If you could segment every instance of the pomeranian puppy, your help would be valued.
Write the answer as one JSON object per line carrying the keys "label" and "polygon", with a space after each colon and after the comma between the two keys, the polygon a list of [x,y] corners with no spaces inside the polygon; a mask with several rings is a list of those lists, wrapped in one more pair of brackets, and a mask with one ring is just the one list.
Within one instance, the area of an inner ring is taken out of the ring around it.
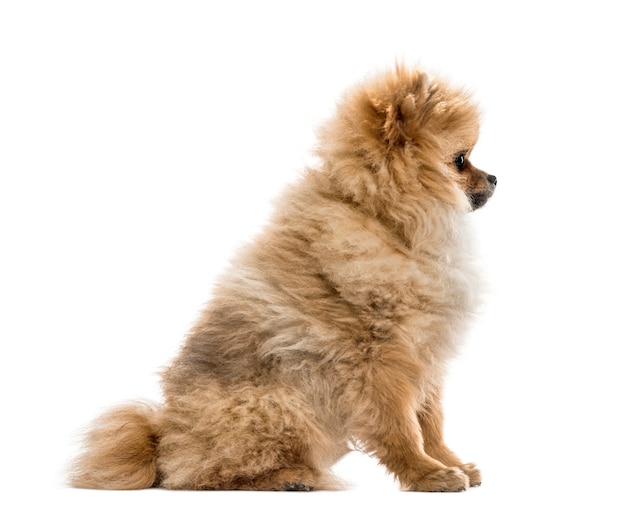
{"label": "pomeranian puppy", "polygon": [[338,484],[329,469],[349,448],[350,441],[377,458],[407,491],[459,491],[482,483],[478,468],[459,459],[443,442],[441,394],[446,361],[454,355],[477,300],[479,281],[473,262],[466,215],[485,204],[495,190],[496,178],[472,166],[469,158],[480,131],[477,110],[466,93],[399,64],[393,70],[362,83],[343,97],[332,120],[320,131],[319,166],[308,170],[281,198],[266,230],[240,253],[218,283],[209,302],[178,354],[162,375],[163,399],[162,405],[133,404],[114,409],[93,423],[71,472],[71,484],[79,488],[136,489],[159,486],[170,489],[312,490],[336,488]]}

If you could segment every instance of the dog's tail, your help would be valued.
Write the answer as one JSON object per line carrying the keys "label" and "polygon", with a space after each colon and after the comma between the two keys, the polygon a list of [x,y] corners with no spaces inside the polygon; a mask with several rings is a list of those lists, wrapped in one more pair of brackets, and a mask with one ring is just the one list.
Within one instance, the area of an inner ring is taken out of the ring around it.
{"label": "dog's tail", "polygon": [[84,448],[82,452],[71,466],[69,482],[71,486],[79,488],[110,489],[117,490],[150,488],[157,485],[158,479],[156,459],[159,437],[158,408],[147,404],[136,403],[115,408],[97,419],[85,435]]}

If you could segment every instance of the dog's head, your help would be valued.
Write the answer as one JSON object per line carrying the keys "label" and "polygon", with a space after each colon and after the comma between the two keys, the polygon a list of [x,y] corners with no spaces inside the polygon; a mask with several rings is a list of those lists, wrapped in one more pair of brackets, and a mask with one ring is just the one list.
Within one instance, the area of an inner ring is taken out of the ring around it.
{"label": "dog's head", "polygon": [[449,87],[445,83],[431,80],[422,72],[409,70],[399,65],[395,70],[363,84],[346,95],[339,107],[335,121],[322,135],[321,157],[336,167],[340,184],[350,189],[356,200],[368,201],[368,195],[375,195],[380,202],[427,202],[435,200],[467,210],[481,208],[493,194],[497,179],[473,166],[469,159],[478,138],[479,118],[477,110],[466,92]]}

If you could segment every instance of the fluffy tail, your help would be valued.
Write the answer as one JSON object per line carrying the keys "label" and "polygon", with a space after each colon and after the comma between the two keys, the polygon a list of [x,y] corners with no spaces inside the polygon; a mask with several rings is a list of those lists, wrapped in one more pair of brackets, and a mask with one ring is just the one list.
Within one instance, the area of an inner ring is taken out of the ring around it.
{"label": "fluffy tail", "polygon": [[113,409],[96,420],[86,435],[83,452],[73,464],[70,473],[70,485],[79,488],[110,489],[116,490],[149,488],[157,484],[156,452],[159,438],[158,413],[154,407],[146,404],[133,404]]}

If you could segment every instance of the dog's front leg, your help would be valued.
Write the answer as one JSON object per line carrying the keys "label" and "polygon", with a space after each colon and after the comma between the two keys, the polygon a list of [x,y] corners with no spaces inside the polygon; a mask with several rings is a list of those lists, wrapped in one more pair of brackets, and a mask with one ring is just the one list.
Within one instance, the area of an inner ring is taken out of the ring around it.
{"label": "dog's front leg", "polygon": [[357,434],[367,451],[373,453],[378,459],[398,480],[404,489],[416,491],[452,492],[465,490],[469,485],[468,476],[458,467],[445,464],[427,454],[424,444],[424,435],[415,412],[414,397],[409,381],[403,382],[396,373],[387,375],[379,369],[373,374],[378,377],[371,383],[371,389],[367,387],[360,392],[368,398],[362,400],[368,404],[367,421],[363,419]]}
{"label": "dog's front leg", "polygon": [[424,451],[431,457],[439,461],[447,466],[460,468],[469,478],[471,487],[481,485],[481,475],[479,470],[471,463],[464,463],[445,445],[443,435],[443,413],[439,394],[436,393],[430,396],[430,400],[418,410],[417,415],[418,422],[421,430],[424,444]]}

